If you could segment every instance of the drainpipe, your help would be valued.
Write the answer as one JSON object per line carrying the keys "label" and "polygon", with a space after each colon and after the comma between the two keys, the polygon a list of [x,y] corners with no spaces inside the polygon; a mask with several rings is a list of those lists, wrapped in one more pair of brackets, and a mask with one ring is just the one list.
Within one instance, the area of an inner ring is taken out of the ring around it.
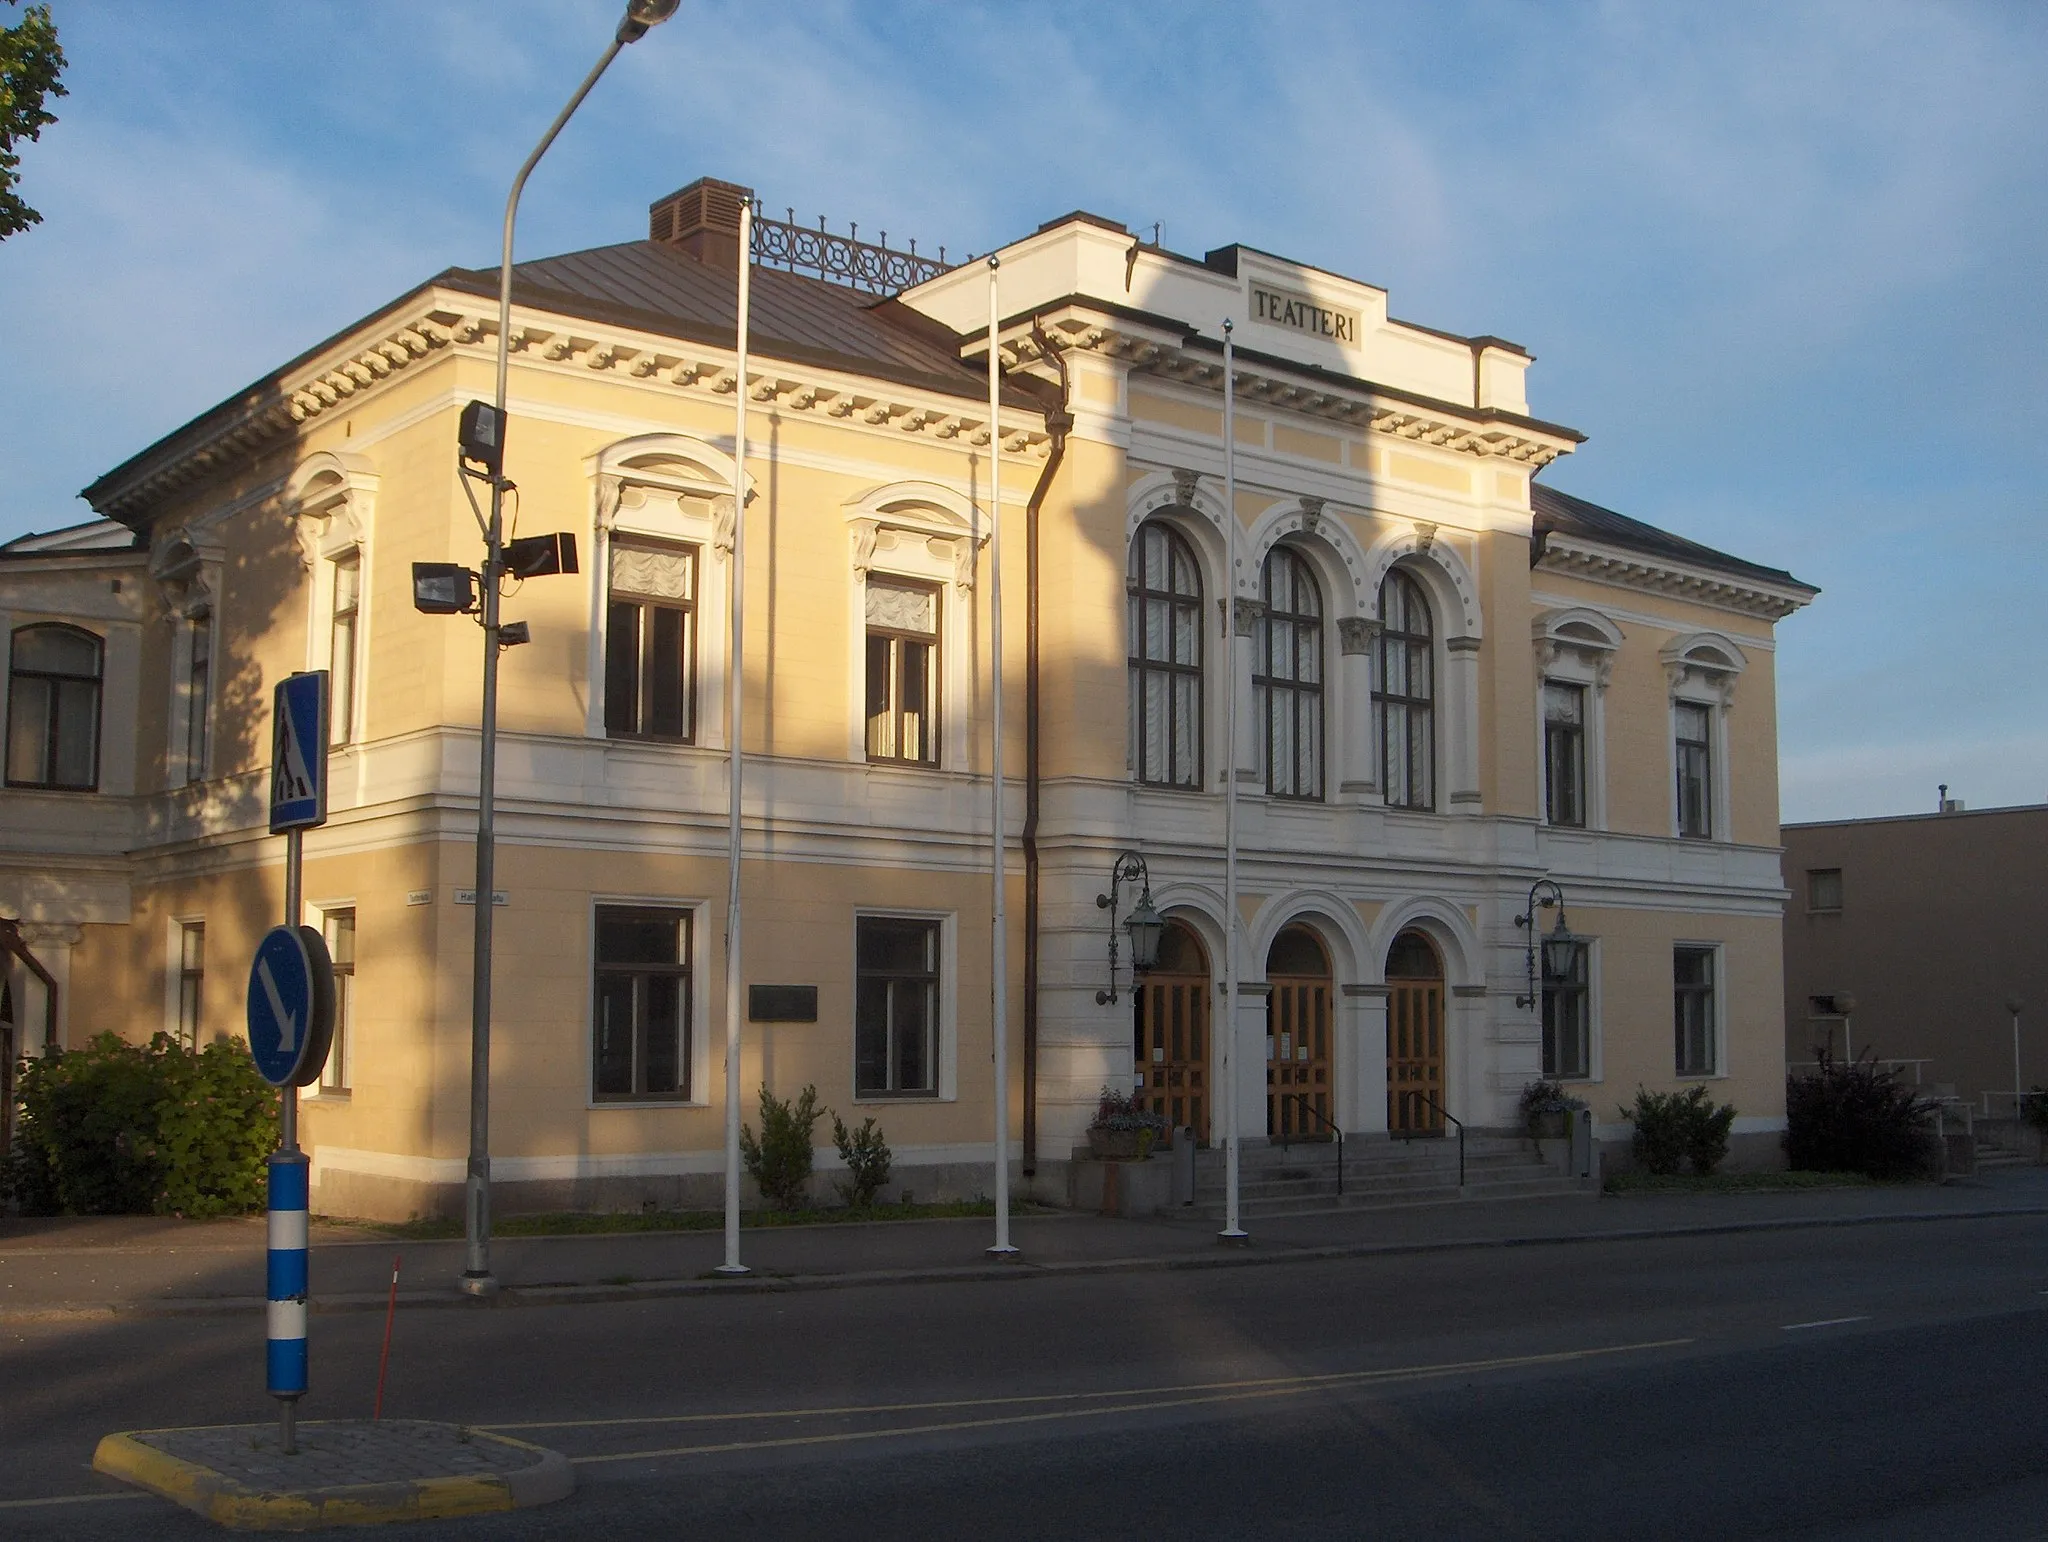
{"label": "drainpipe", "polygon": [[1025,755],[1026,797],[1022,842],[1025,870],[1025,912],[1023,1010],[1023,1175],[1035,1177],[1037,1161],[1038,988],[1040,945],[1040,869],[1037,836],[1040,808],[1040,623],[1039,538],[1041,505],[1061,464],[1073,419],[1068,408],[1070,380],[1062,352],[1055,350],[1036,319],[1031,334],[1043,360],[1049,360],[1059,373],[1059,405],[1044,415],[1050,441],[1047,461],[1028,500],[1026,514],[1027,604],[1025,678]]}

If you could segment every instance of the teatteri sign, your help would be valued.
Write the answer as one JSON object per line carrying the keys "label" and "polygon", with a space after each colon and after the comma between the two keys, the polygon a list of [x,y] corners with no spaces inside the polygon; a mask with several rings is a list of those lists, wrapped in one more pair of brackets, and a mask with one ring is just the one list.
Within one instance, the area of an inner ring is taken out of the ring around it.
{"label": "teatteri sign", "polygon": [[1289,293],[1254,283],[1250,290],[1252,318],[1259,322],[1329,339],[1340,344],[1355,345],[1359,340],[1361,320],[1357,311],[1326,306],[1307,296]]}

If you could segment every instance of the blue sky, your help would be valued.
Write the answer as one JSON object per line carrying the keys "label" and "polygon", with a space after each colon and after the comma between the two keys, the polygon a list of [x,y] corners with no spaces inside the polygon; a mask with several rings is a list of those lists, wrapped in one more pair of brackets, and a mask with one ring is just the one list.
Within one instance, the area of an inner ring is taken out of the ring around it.
{"label": "blue sky", "polygon": [[[1505,335],[1533,350],[1532,407],[1591,436],[1546,477],[1558,487],[1797,574],[1826,592],[1779,631],[1784,817],[1822,818],[1931,809],[1938,781],[1974,806],[2048,800],[2048,557],[2042,542],[2048,490],[2048,6],[2030,3],[1437,3],[799,3],[687,0],[679,17],[624,53],[535,176],[522,210],[519,253],[529,256],[642,236],[648,202],[702,173],[751,184],[768,207],[978,251],[1078,206],[1150,228],[1183,252],[1243,241],[1384,285],[1395,315],[1453,331]],[[0,244],[0,538],[85,518],[75,490],[150,441],[441,267],[492,263],[504,191],[518,162],[604,44],[617,10],[608,0],[54,1],[73,92],[24,162],[24,192],[46,223]]]}

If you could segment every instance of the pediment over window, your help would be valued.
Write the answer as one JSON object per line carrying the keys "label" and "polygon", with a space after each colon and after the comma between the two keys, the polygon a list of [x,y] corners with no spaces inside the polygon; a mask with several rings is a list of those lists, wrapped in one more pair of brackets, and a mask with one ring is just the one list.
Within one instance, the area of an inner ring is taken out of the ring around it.
{"label": "pediment over window", "polygon": [[284,507],[295,523],[302,565],[310,571],[316,561],[361,544],[368,537],[380,477],[367,457],[348,451],[322,451],[311,455],[295,469],[285,485]]}
{"label": "pediment over window", "polygon": [[[732,457],[708,442],[679,434],[648,434],[615,442],[584,462],[595,482],[594,528],[603,533],[616,528],[675,539],[709,540],[715,551],[725,553],[732,549],[734,524],[732,494],[735,466]],[[742,478],[748,499],[753,498],[753,478]]]}
{"label": "pediment over window", "polygon": [[1605,687],[1611,674],[1614,658],[1625,637],[1615,622],[1592,608],[1570,607],[1547,610],[1536,615],[1532,629],[1541,668],[1546,672],[1565,671],[1586,673],[1600,686]]}
{"label": "pediment over window", "polygon": [[1697,632],[1673,638],[1659,653],[1665,666],[1672,696],[1693,695],[1710,699],[1725,707],[1731,705],[1736,681],[1746,667],[1746,657],[1736,643],[1719,633]]}
{"label": "pediment over window", "polygon": [[971,501],[959,492],[936,483],[911,481],[883,484],[847,501],[843,509],[850,536],[853,575],[862,582],[873,566],[937,577],[933,564],[939,565],[963,593],[973,587],[975,552],[989,540],[985,520]]}

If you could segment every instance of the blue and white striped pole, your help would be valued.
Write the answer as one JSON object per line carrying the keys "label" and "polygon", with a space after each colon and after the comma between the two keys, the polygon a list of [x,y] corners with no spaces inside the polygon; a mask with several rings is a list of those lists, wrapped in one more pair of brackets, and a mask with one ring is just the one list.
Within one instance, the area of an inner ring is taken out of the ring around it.
{"label": "blue and white striped pole", "polygon": [[266,1368],[268,1393],[283,1401],[287,1453],[292,1445],[291,1432],[292,1403],[306,1392],[308,1383],[307,1323],[309,1286],[308,1233],[309,1164],[303,1150],[293,1149],[274,1152],[268,1166],[267,1332]]}

